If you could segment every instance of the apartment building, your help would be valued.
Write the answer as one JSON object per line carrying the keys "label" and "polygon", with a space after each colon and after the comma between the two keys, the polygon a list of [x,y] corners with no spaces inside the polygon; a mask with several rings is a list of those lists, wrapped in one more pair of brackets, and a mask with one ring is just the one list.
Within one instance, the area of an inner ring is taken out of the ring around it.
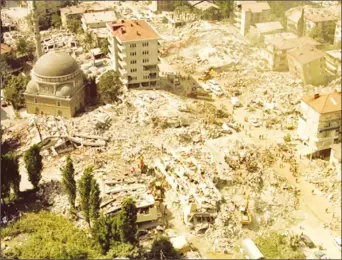
{"label": "apartment building", "polygon": [[253,31],[253,35],[256,35],[259,41],[260,42],[264,42],[265,36],[283,32],[284,30],[284,29],[280,22],[268,22],[264,23],[257,23],[253,26],[250,27],[250,31]]}
{"label": "apartment building", "polygon": [[247,1],[238,1],[238,2],[235,7],[234,15],[235,25],[239,28],[241,36],[245,36],[248,32],[250,28],[250,26],[257,24],[255,23],[260,23],[265,22],[268,20],[271,13],[271,9],[268,3],[267,2]]}
{"label": "apartment building", "polygon": [[86,31],[93,29],[105,28],[107,27],[107,23],[109,23],[113,22],[117,20],[116,16],[114,12],[114,11],[109,10],[111,11],[95,12],[85,13],[83,14],[81,19],[82,25],[83,30]]}
{"label": "apartment building", "polygon": [[321,94],[307,95],[302,97],[300,110],[301,112],[299,119],[297,132],[299,137],[303,140],[304,144],[308,147],[309,153],[315,155],[323,154],[330,151],[330,146],[341,142],[341,91],[340,89],[328,94]]}
{"label": "apartment building", "polygon": [[326,71],[328,76],[332,78],[337,78],[335,77],[341,76],[341,49],[337,49],[337,50],[326,51],[325,62],[326,60]]}
{"label": "apartment building", "polygon": [[320,46],[321,44],[310,37],[305,36],[301,37],[295,37],[291,36],[287,36],[293,38],[285,38],[280,35],[277,37],[273,37],[271,40],[267,41],[265,52],[265,56],[264,56],[268,63],[270,70],[275,71],[288,71],[289,67],[288,66],[288,59],[287,55],[288,51],[300,46],[306,45],[310,45],[314,47]]}
{"label": "apartment building", "polygon": [[342,43],[341,42],[341,19],[337,21],[336,24],[335,31],[334,40],[334,44]]}
{"label": "apartment building", "polygon": [[306,36],[307,35],[310,34],[310,33],[315,27],[319,27],[322,29],[322,33],[328,26],[332,26],[335,28],[337,20],[338,20],[336,16],[331,15],[322,13],[323,14],[320,14],[306,15],[305,20],[304,18],[305,24],[304,28]]}
{"label": "apartment building", "polygon": [[306,84],[317,85],[323,85],[326,83],[325,60],[325,52],[318,49],[309,44],[305,44],[287,52],[289,70],[293,73],[296,77],[301,79],[306,86]]}
{"label": "apartment building", "polygon": [[[44,15],[48,14],[59,13],[59,9],[67,4],[65,3],[67,2],[60,0],[61,1],[56,1],[44,0],[42,1],[36,1],[35,0],[37,9],[39,15]],[[28,7],[29,12],[31,13],[33,8],[33,3],[34,1],[27,1]]]}
{"label": "apartment building", "polygon": [[107,24],[109,34],[108,39],[110,44],[109,49],[109,53],[114,71],[119,72],[121,81],[129,88],[146,87],[152,87],[154,88],[159,86],[159,70],[158,66],[159,62],[159,52],[158,50],[160,37],[156,30],[144,20],[119,20],[116,22]]}

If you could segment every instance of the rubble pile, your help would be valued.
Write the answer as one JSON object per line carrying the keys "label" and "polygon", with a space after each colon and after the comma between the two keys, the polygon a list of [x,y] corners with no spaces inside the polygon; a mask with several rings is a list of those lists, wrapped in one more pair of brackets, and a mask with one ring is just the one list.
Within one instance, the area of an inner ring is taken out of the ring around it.
{"label": "rubble pile", "polygon": [[336,170],[329,167],[329,162],[322,160],[317,159],[310,162],[309,166],[304,173],[305,179],[311,183],[313,183],[318,191],[322,193],[331,201],[336,205],[336,207],[341,205],[341,182],[338,178]]}
{"label": "rubble pile", "polygon": [[45,53],[58,50],[61,51],[65,51],[69,53],[71,53],[77,50],[78,43],[75,35],[66,30],[50,30],[42,33],[42,47]]}

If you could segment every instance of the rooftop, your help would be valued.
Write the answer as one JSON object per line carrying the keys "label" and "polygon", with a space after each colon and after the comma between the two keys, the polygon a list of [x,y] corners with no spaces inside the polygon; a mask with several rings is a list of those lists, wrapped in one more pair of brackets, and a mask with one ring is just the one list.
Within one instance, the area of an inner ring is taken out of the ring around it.
{"label": "rooftop", "polygon": [[265,40],[265,43],[269,43],[274,39],[278,38],[279,39],[285,39],[283,40],[297,38],[299,37],[293,33],[289,32],[280,32],[282,33],[278,33],[266,35],[264,36]]}
{"label": "rooftop", "polygon": [[122,42],[145,40],[156,39],[156,40],[161,39],[159,35],[148,23],[143,20],[119,20],[115,22],[107,24],[107,28],[108,26],[112,32],[112,35],[116,37]]}
{"label": "rooftop", "polygon": [[85,7],[81,6],[70,6],[62,8],[60,10],[62,14],[81,14],[85,12]]}
{"label": "rooftop", "polygon": [[299,10],[294,12],[288,16],[287,15],[287,19],[288,19],[293,22],[295,23],[299,23],[298,22],[302,15],[302,11]]}
{"label": "rooftop", "polygon": [[328,94],[320,95],[318,95],[315,99],[315,95],[307,95],[302,97],[302,101],[309,105],[312,108],[316,111],[321,114],[323,114],[342,111],[341,110],[341,92],[340,90],[336,90],[333,92]]}
{"label": "rooftop", "polygon": [[334,152],[335,157],[337,158],[340,163],[341,161],[341,143],[337,143],[339,144],[334,144],[330,146],[331,148]]}
{"label": "rooftop", "polygon": [[265,10],[269,10],[271,9],[268,3],[266,2],[256,2],[254,3],[241,3],[241,8],[246,12],[251,11],[249,12],[255,13],[259,13]]}
{"label": "rooftop", "polygon": [[219,9],[219,7],[215,4],[208,1],[189,1],[192,6],[197,8],[203,11],[205,11],[211,8]]}
{"label": "rooftop", "polygon": [[308,15],[306,16],[306,20],[308,20],[316,23],[317,22],[334,21],[338,20],[339,19],[335,16],[323,13],[322,14],[318,14]]}
{"label": "rooftop", "polygon": [[266,22],[264,23],[256,23],[255,26],[258,30],[259,31],[262,33],[272,32],[272,31],[284,29],[284,28],[280,22]]}
{"label": "rooftop", "polygon": [[326,51],[326,53],[336,59],[339,59],[341,62],[342,50],[340,49],[335,49],[337,50]]}
{"label": "rooftop", "polygon": [[116,19],[117,19],[115,14],[114,11],[102,11],[104,12],[100,12],[84,13],[83,16],[82,16],[86,24],[99,23],[104,22],[106,23],[116,21]]}
{"label": "rooftop", "polygon": [[300,63],[305,64],[309,63],[318,59],[320,59],[325,56],[325,52],[317,49],[310,44],[305,44],[300,46],[288,52],[288,55],[291,56],[300,62]]}
{"label": "rooftop", "polygon": [[274,37],[269,43],[279,49],[284,50],[288,50],[293,48],[302,46],[306,45],[317,46],[321,45],[321,44],[310,37],[306,36],[301,36],[303,37],[290,38],[286,39],[281,37]]}

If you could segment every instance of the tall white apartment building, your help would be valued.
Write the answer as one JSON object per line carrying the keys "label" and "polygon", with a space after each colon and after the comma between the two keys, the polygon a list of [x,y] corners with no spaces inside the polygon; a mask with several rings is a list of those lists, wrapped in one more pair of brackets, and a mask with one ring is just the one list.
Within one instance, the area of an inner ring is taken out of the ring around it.
{"label": "tall white apartment building", "polygon": [[301,113],[298,124],[298,135],[308,147],[310,151],[309,153],[315,154],[324,153],[324,151],[329,151],[331,145],[341,142],[341,90],[335,90],[334,92],[322,95],[318,94],[312,95],[307,95],[302,97],[301,106]]}
{"label": "tall white apartment building", "polygon": [[108,23],[107,26],[109,33],[108,39],[110,44],[109,47],[109,53],[114,71],[119,72],[122,83],[129,88],[148,87],[159,87],[159,54],[158,50],[159,46],[159,41],[161,38],[154,28],[143,20],[119,20],[112,23]]}

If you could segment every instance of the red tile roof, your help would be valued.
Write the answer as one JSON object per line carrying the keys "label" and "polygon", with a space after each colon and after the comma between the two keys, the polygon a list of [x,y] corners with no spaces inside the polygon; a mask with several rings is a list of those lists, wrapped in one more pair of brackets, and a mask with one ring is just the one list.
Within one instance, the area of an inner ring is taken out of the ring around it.
{"label": "red tile roof", "polygon": [[160,39],[160,37],[156,31],[146,22],[143,20],[118,20],[118,21],[111,23],[107,24],[110,29],[111,29],[112,35],[118,38],[122,42],[134,41],[145,40],[156,39]]}
{"label": "red tile roof", "polygon": [[302,101],[309,105],[312,108],[318,112],[318,113],[323,114],[341,111],[341,91],[335,91],[333,92],[328,94],[320,95],[319,96],[315,98],[315,95],[307,95],[302,97]]}

